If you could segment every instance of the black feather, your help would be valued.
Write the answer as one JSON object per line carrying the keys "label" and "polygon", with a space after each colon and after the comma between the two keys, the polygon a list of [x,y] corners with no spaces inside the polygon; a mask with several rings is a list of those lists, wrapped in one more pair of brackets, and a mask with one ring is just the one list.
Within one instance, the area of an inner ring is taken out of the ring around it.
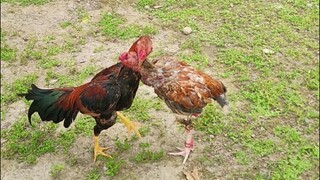
{"label": "black feather", "polygon": [[31,123],[31,119],[32,115],[37,111],[42,121],[53,121],[54,123],[58,123],[64,120],[65,120],[65,126],[69,127],[71,123],[75,118],[78,112],[77,110],[71,109],[64,110],[62,106],[61,108],[57,103],[62,98],[66,98],[65,94],[67,94],[71,92],[71,91],[58,90],[54,89],[41,89],[36,86],[33,83],[31,86],[32,89],[27,92],[29,93],[23,94],[19,94],[23,96],[28,100],[33,100],[28,112],[28,118],[30,125]]}

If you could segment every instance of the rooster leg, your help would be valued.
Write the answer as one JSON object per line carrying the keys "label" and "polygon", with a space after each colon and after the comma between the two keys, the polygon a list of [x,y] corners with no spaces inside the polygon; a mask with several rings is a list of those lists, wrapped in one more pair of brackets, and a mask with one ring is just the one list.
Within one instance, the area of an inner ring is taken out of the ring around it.
{"label": "rooster leg", "polygon": [[192,129],[190,130],[186,129],[187,135],[185,136],[187,136],[185,144],[185,148],[176,148],[180,150],[180,152],[172,153],[168,153],[171,155],[180,155],[184,157],[183,165],[186,162],[190,153],[193,149],[194,145],[194,141],[193,136],[194,130]]}
{"label": "rooster leg", "polygon": [[138,124],[129,120],[129,119],[125,117],[122,113],[118,112],[117,113],[117,117],[118,115],[122,123],[124,123],[124,124],[127,128],[129,138],[130,136],[131,131],[135,131],[134,132],[136,135],[137,136],[140,138],[141,138],[141,136],[139,132],[136,127],[137,125],[138,127]]}
{"label": "rooster leg", "polygon": [[104,148],[100,147],[99,142],[99,138],[98,136],[94,136],[94,162],[96,161],[96,157],[99,155],[105,156],[111,158],[113,157],[103,152],[104,150],[108,150],[110,148]]}

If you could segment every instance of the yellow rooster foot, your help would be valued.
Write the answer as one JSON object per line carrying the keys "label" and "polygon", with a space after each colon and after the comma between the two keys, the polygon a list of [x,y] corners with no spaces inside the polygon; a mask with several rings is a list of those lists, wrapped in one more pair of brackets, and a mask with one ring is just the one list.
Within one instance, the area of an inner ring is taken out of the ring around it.
{"label": "yellow rooster foot", "polygon": [[122,123],[125,123],[123,124],[127,127],[128,135],[129,139],[130,137],[130,135],[132,131],[140,138],[141,138],[141,135],[137,129],[137,128],[139,125],[138,123],[130,121],[129,119],[125,117],[122,113],[118,112],[117,113],[117,117],[118,115]]}
{"label": "yellow rooster foot", "polygon": [[96,161],[96,157],[99,155],[100,155],[111,158],[113,157],[111,156],[110,155],[103,152],[104,151],[110,149],[108,148],[104,148],[99,146],[99,141],[98,137],[95,136],[94,139],[94,162]]}
{"label": "yellow rooster foot", "polygon": [[194,142],[192,141],[189,143],[186,142],[185,144],[185,148],[178,148],[178,147],[176,148],[180,150],[180,152],[170,153],[168,154],[173,155],[179,155],[184,157],[183,165],[184,164],[185,164],[188,158],[191,151],[193,151]]}

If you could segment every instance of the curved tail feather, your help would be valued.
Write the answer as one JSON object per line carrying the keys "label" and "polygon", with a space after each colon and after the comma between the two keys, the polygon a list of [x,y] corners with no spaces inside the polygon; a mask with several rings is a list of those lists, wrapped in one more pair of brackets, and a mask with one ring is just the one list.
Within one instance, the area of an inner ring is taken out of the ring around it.
{"label": "curved tail feather", "polygon": [[69,98],[69,96],[72,91],[72,89],[41,89],[36,86],[33,84],[31,85],[32,89],[30,90],[25,94],[20,94],[23,95],[28,100],[33,100],[28,112],[28,118],[30,125],[31,123],[31,119],[32,115],[37,111],[42,121],[53,121],[54,123],[58,123],[64,120],[64,125],[66,128],[69,127],[72,122],[76,117],[79,111],[75,109],[62,107],[58,102],[64,101],[65,99]]}

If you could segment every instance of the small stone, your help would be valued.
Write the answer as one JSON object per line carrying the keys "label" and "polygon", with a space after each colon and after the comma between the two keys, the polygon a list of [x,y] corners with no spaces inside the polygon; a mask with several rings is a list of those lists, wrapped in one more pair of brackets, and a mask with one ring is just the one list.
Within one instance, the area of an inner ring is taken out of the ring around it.
{"label": "small stone", "polygon": [[283,7],[283,5],[279,3],[278,3],[275,5],[275,9],[282,9]]}
{"label": "small stone", "polygon": [[158,9],[162,7],[163,6],[158,5],[153,7],[155,8],[153,9]]}
{"label": "small stone", "polygon": [[59,80],[55,79],[53,79],[49,81],[49,84],[54,84]]}
{"label": "small stone", "polygon": [[150,7],[151,6],[148,5],[144,6],[144,9],[150,9]]}
{"label": "small stone", "polygon": [[206,170],[212,173],[214,173],[214,168],[210,167],[206,167]]}
{"label": "small stone", "polygon": [[26,42],[29,40],[28,37],[23,37],[22,39]]}
{"label": "small stone", "polygon": [[313,121],[311,119],[307,118],[304,119],[306,120],[304,120],[306,124],[311,124]]}
{"label": "small stone", "polygon": [[261,127],[260,130],[264,131],[266,129],[263,127]]}
{"label": "small stone", "polygon": [[252,134],[251,137],[253,138],[257,135],[254,134]]}
{"label": "small stone", "polygon": [[182,30],[185,35],[188,35],[192,33],[192,29],[189,27],[184,27],[183,30]]}
{"label": "small stone", "polygon": [[273,54],[275,52],[269,49],[263,49],[263,51],[262,49],[263,53],[268,54]]}

